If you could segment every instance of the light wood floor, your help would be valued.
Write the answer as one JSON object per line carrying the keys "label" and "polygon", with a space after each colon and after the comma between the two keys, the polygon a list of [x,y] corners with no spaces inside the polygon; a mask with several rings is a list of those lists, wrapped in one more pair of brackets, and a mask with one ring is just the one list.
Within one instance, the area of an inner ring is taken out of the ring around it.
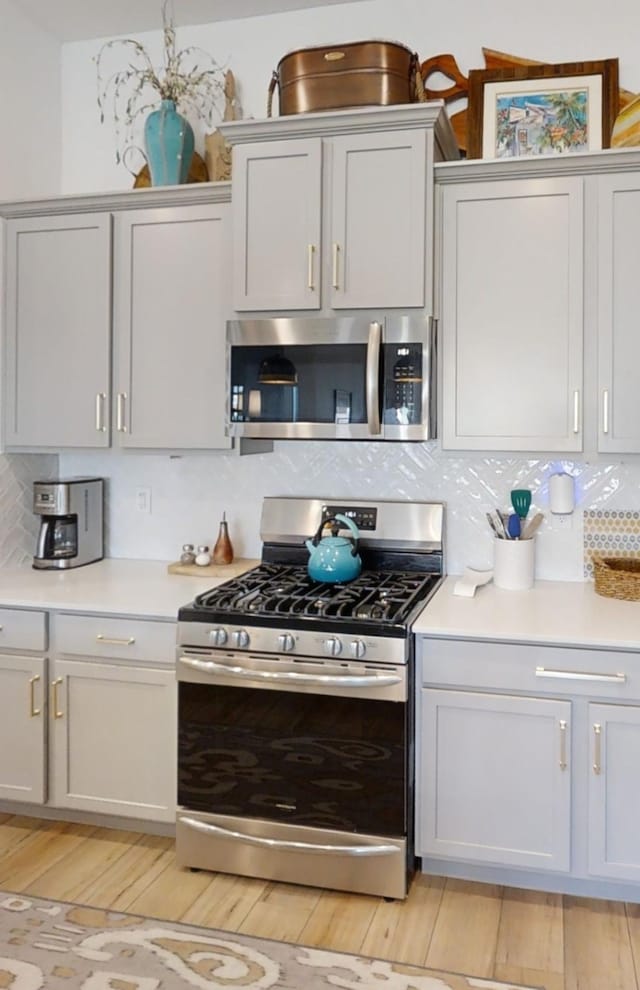
{"label": "light wood floor", "polygon": [[550,990],[640,990],[640,906],[539,893],[418,875],[404,903],[217,874],[179,870],[174,863],[173,840],[164,837],[0,814],[0,890],[69,901],[265,937],[389,959],[483,977],[535,985]]}

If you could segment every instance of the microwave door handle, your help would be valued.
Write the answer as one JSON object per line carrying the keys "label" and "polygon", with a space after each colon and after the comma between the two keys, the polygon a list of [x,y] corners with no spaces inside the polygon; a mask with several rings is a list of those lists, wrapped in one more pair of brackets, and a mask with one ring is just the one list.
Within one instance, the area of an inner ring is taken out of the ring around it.
{"label": "microwave door handle", "polygon": [[369,325],[369,332],[367,348],[366,371],[366,399],[367,421],[369,433],[373,435],[379,435],[381,431],[379,396],[379,380],[380,358],[382,328],[380,323],[372,321]]}

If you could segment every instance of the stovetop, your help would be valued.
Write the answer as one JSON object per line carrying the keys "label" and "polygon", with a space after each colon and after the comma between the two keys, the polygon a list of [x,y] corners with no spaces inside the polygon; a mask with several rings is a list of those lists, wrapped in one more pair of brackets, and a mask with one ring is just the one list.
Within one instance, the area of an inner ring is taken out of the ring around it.
{"label": "stovetop", "polygon": [[387,636],[406,636],[411,623],[441,581],[441,574],[406,571],[363,570],[359,577],[345,584],[320,583],[309,578],[305,567],[264,563],[245,574],[196,597],[193,603],[180,609],[178,615],[179,622],[211,622],[297,629],[317,627],[339,631]]}

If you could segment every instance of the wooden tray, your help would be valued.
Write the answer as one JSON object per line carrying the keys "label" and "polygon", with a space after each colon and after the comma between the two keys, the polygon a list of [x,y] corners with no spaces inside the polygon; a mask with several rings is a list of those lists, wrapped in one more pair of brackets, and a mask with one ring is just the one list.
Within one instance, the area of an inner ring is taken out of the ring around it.
{"label": "wooden tray", "polygon": [[175,562],[168,565],[168,573],[206,578],[224,579],[236,577],[259,565],[261,560],[245,558],[237,558],[229,565],[210,564],[205,566]]}

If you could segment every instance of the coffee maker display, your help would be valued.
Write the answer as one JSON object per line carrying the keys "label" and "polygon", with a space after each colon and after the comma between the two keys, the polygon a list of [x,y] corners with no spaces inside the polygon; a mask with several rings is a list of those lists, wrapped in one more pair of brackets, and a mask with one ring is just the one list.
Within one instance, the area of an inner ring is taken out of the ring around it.
{"label": "coffee maker display", "polygon": [[100,478],[71,478],[48,481],[34,481],[34,511],[41,519],[33,565],[37,569],[66,569],[82,566],[103,558],[103,506],[104,480]]}

